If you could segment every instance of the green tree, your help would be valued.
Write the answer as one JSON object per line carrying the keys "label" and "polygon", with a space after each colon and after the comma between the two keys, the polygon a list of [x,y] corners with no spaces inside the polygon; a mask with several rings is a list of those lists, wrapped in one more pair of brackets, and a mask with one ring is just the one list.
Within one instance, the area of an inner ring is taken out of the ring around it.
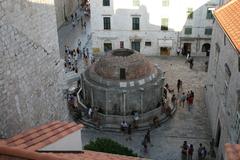
{"label": "green tree", "polygon": [[101,152],[116,154],[131,156],[137,157],[137,154],[133,153],[134,152],[130,149],[110,139],[104,138],[97,138],[96,141],[90,141],[90,143],[84,146],[85,151],[86,150],[89,150]]}

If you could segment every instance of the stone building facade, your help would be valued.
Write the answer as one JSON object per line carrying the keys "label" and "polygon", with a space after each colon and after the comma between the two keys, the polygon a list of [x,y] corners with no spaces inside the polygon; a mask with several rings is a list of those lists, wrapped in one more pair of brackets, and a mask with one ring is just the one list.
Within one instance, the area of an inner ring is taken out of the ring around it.
{"label": "stone building facade", "polygon": [[[225,159],[224,144],[227,143],[239,143],[240,137],[240,52],[239,33],[240,29],[239,24],[237,24],[240,20],[240,1],[238,0],[233,0],[224,6],[215,11],[214,15],[215,15],[216,20],[214,24],[214,29],[212,39],[211,53],[209,61],[208,78],[206,85],[206,93],[205,97],[206,103],[208,110],[211,128],[217,151],[217,159],[221,160]],[[233,19],[229,18],[233,16]],[[230,31],[234,29],[234,32]],[[238,37],[238,40],[235,39]]]}
{"label": "stone building facade", "polygon": [[93,53],[101,53],[108,50],[119,48],[128,48],[135,49],[147,55],[176,55],[176,51],[178,47],[182,47],[184,52],[190,51],[192,55],[206,55],[206,51],[210,50],[213,17],[210,11],[218,5],[218,0],[186,0],[182,1],[176,0],[153,0],[149,1],[145,0],[91,0],[91,18],[92,40]]}
{"label": "stone building facade", "polygon": [[0,138],[8,137],[24,129],[45,123],[51,120],[68,119],[68,111],[65,104],[60,86],[60,79],[63,68],[63,64],[60,59],[57,32],[56,13],[55,11],[54,0],[47,0],[43,1],[39,0],[22,0],[18,1],[12,0],[0,0],[0,84]]}
{"label": "stone building facade", "polygon": [[64,23],[65,21],[66,23],[66,17],[69,21],[70,19],[71,21],[70,16],[73,12],[74,15],[76,9],[81,5],[81,1],[83,0],[54,0],[55,4],[56,13],[57,23],[57,27],[60,28]]}

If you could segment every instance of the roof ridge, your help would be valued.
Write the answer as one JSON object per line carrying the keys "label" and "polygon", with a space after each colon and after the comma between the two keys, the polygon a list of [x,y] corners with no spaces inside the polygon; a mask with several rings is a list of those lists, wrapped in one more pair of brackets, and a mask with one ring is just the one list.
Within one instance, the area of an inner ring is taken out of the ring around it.
{"label": "roof ridge", "polygon": [[219,11],[225,8],[231,4],[236,2],[234,1],[240,1],[238,0],[229,0],[229,1],[218,8],[215,12]]}
{"label": "roof ridge", "polygon": [[16,157],[21,158],[25,158],[29,160],[45,160],[43,159],[50,160],[66,160],[68,159],[64,158],[54,155],[48,154],[44,154],[36,152],[26,150],[17,148],[16,147],[0,146],[0,155],[4,155],[13,157],[18,158]]}
{"label": "roof ridge", "polygon": [[60,123],[62,121],[54,121],[52,122],[43,124],[43,125],[28,129],[28,130],[18,134],[6,140],[7,145],[8,144],[13,143],[13,142],[18,140],[19,139],[27,136],[33,133],[38,131],[39,130],[47,128],[50,126],[52,126]]}
{"label": "roof ridge", "polygon": [[231,44],[236,50],[239,55],[240,53],[240,39],[239,35],[240,29],[240,15],[239,17],[240,11],[240,0],[234,0],[227,2],[227,3],[215,11],[214,14],[215,17],[218,22],[219,26],[220,26],[224,33],[228,38]]}

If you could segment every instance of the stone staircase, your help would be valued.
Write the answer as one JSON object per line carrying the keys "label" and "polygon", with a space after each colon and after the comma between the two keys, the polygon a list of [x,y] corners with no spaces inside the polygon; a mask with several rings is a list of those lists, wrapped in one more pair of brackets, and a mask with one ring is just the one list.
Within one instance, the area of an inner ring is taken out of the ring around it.
{"label": "stone staircase", "polygon": [[[82,118],[78,120],[78,123],[81,123],[85,125],[85,127],[94,128],[94,129],[106,132],[120,132],[120,125],[107,124],[103,124],[98,127],[95,122],[88,118],[86,117],[88,116],[83,116]],[[144,131],[149,129],[153,129],[155,128],[152,122],[145,122],[138,126],[138,128],[132,130],[135,131]],[[170,116],[168,116],[164,115],[160,120],[160,126],[171,118]],[[173,116],[175,113],[177,109],[176,107],[173,107],[171,114],[171,116]],[[84,114],[85,113],[81,114],[84,115]]]}

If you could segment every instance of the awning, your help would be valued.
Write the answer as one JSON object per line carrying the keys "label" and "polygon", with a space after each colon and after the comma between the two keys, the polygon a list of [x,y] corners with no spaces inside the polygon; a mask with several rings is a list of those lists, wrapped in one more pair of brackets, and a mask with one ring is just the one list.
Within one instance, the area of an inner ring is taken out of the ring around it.
{"label": "awning", "polygon": [[162,40],[158,40],[159,46],[160,47],[172,47],[173,43],[172,40],[166,39],[160,39]]}

